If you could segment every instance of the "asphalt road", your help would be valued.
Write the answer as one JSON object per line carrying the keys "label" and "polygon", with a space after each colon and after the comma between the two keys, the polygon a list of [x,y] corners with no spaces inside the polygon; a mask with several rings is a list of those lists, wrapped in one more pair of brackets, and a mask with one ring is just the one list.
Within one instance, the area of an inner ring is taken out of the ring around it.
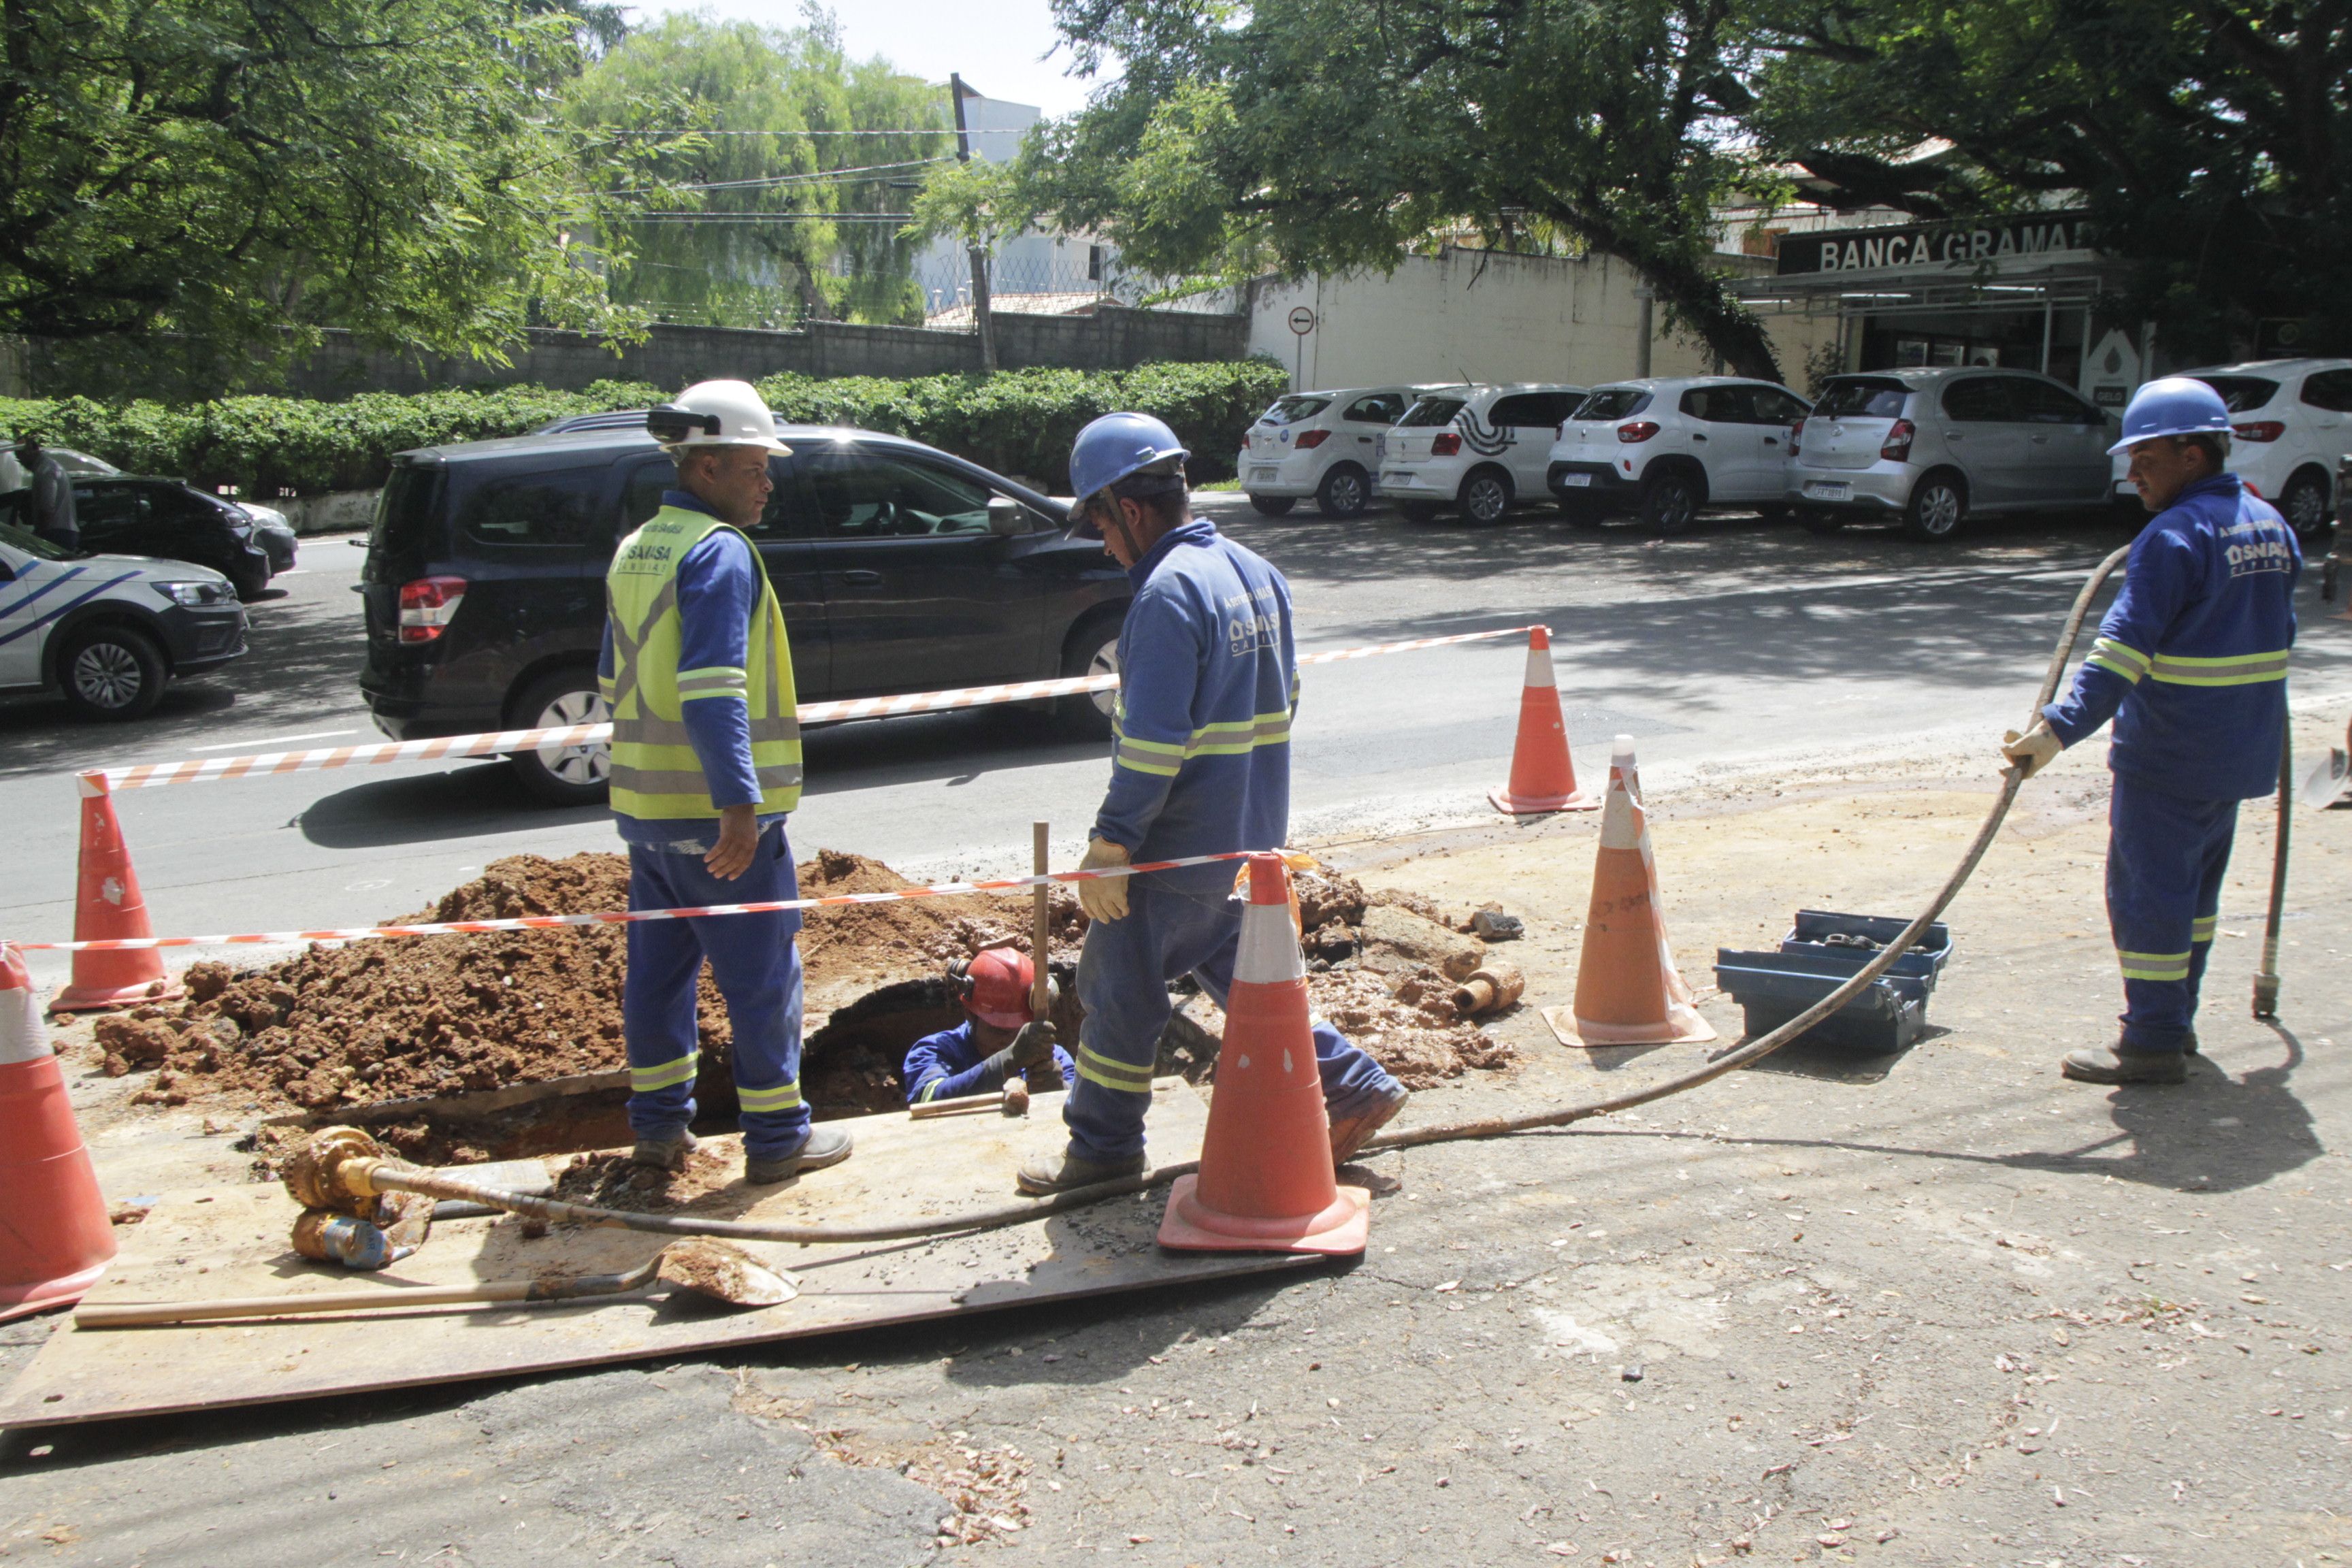
{"label": "asphalt road", "polygon": [[[1598,776],[1615,732],[1634,734],[1654,792],[1833,757],[1892,758],[1973,748],[2020,719],[2081,573],[2128,535],[2106,519],[2031,519],[1983,523],[1956,546],[1925,547],[1876,529],[1822,539],[1749,517],[1715,519],[1675,542],[1653,542],[1633,526],[1578,530],[1545,511],[1492,529],[1409,525],[1383,510],[1349,522],[1258,519],[1236,495],[1202,496],[1202,508],[1291,578],[1307,650],[1547,622],[1580,775]],[[391,766],[124,793],[119,808],[159,933],[186,934],[360,924],[416,910],[498,856],[615,847],[602,809],[549,810],[524,797],[501,763]],[[306,540],[299,570],[254,608],[250,657],[172,689],[150,719],[121,728],[78,722],[55,699],[0,700],[0,808],[18,847],[0,891],[0,932],[25,941],[69,935],[76,848],[74,769],[377,739],[357,695],[360,550],[340,537]],[[823,846],[872,854],[917,877],[1027,870],[1030,822],[1051,820],[1060,857],[1074,863],[1106,777],[1105,747],[1067,742],[1035,713],[993,710],[839,726],[808,737],[808,791],[790,831],[802,856]],[[1511,640],[1313,668],[1306,673],[1295,751],[1293,837],[1382,833],[1488,818],[1484,792],[1507,776],[1524,665],[1523,648]],[[2352,637],[2319,624],[2310,591],[2294,678],[2305,694],[2352,686]],[[63,975],[59,955],[34,955],[39,982]]]}

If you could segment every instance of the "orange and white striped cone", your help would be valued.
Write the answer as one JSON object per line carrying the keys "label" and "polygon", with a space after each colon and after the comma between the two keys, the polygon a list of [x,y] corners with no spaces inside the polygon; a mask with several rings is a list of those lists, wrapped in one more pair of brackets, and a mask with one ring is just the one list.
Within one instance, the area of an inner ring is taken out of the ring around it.
{"label": "orange and white striped cone", "polygon": [[[79,941],[145,938],[155,935],[115,810],[110,783],[102,773],[84,773],[77,778],[82,806],[74,939]],[[97,1011],[178,996],[181,988],[168,977],[159,951],[149,949],[75,951],[69,984],[50,1002],[50,1011]]]}
{"label": "orange and white striped cone", "polygon": [[1341,1255],[1361,1254],[1369,1237],[1369,1192],[1338,1184],[1333,1173],[1328,1124],[1310,1026],[1304,963],[1290,910],[1289,878],[1280,855],[1252,856],[1250,889],[1225,1012],[1226,1023],[1198,1173],[1177,1179],[1157,1237],[1163,1247],[1189,1250],[1242,1250]]}
{"label": "orange and white striped cone", "polygon": [[116,1251],[115,1237],[89,1157],[78,1131],[58,1062],[49,1045],[28,973],[14,948],[0,942],[0,1321],[77,1301],[95,1283]]}
{"label": "orange and white striped cone", "polygon": [[1577,786],[1551,657],[1549,627],[1530,627],[1526,676],[1509,783],[1489,792],[1489,801],[1503,813],[1522,816],[1597,808],[1601,802]]}
{"label": "orange and white striped cone", "polygon": [[1574,1001],[1570,1006],[1544,1008],[1542,1016],[1561,1043],[1584,1047],[1710,1041],[1717,1035],[1693,1006],[1693,994],[1678,973],[1665,931],[1632,737],[1616,737]]}

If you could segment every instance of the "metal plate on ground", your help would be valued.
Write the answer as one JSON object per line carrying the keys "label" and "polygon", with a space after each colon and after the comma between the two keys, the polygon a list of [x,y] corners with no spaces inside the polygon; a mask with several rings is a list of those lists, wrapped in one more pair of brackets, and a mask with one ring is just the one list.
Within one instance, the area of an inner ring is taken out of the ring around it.
{"label": "metal plate on ground", "polygon": [[[1154,1244],[1165,1189],[995,1231],[894,1243],[809,1247],[755,1244],[751,1250],[796,1275],[802,1294],[782,1307],[744,1311],[651,1293],[595,1302],[396,1310],[403,1289],[631,1269],[660,1250],[666,1238],[622,1230],[563,1228],[530,1241],[514,1216],[439,1223],[421,1251],[379,1273],[352,1273],[299,1259],[286,1244],[299,1208],[278,1184],[167,1194],[134,1230],[90,1303],[177,1300],[382,1288],[385,1311],[86,1332],[63,1324],[0,1401],[0,1426],[24,1427],[261,1403],[695,1353],[1028,1304],[1297,1268],[1320,1260],[1276,1254],[1168,1254]],[[992,1207],[1010,1200],[1020,1159],[1061,1142],[1061,1095],[1043,1095],[1024,1120],[979,1114],[919,1121],[895,1113],[835,1122],[856,1139],[852,1159],[781,1188],[748,1188],[738,1180],[691,1211],[699,1215],[796,1224],[863,1224]],[[1157,1079],[1149,1125],[1154,1159],[1164,1163],[1195,1158],[1205,1126],[1205,1105],[1181,1079]],[[732,1138],[705,1144],[736,1159]]]}

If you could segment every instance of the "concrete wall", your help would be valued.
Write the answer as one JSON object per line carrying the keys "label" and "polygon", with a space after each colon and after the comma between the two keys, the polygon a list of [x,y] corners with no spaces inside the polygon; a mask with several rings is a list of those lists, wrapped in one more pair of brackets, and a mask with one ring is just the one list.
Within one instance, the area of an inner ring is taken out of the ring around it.
{"label": "concrete wall", "polygon": [[[306,397],[338,398],[361,391],[415,392],[453,387],[535,384],[577,391],[600,379],[639,380],[671,388],[714,377],[756,378],[791,372],[819,378],[855,375],[898,377],[981,370],[978,338],[967,331],[820,322],[801,332],[666,325],[654,327],[647,341],[620,349],[578,333],[533,329],[505,366],[458,358],[406,356],[366,349],[339,333],[293,369],[283,390]],[[1194,362],[1241,359],[1248,353],[1248,323],[1244,315],[1133,310],[1111,305],[1087,318],[1000,314],[995,318],[1002,365],[1118,369],[1156,361]],[[157,396],[153,374],[132,367],[66,370],[34,344],[25,371],[30,395]],[[7,374],[6,357],[0,354],[0,380]]]}
{"label": "concrete wall", "polygon": [[[1476,382],[1556,381],[1585,385],[1639,374],[1642,304],[1638,274],[1622,263],[1606,258],[1557,258],[1450,249],[1434,258],[1407,257],[1393,273],[1316,278],[1297,283],[1264,282],[1254,289],[1248,346],[1294,368],[1295,385],[1303,388],[1466,380]],[[1802,389],[1806,357],[1818,342],[1835,339],[1835,316],[1767,318],[1784,378]],[[1650,374],[1660,375],[1706,374],[1716,369],[1711,353],[1667,334],[1662,309],[1654,313]],[[1286,324],[1292,309],[1302,303],[1316,312],[1317,325],[1302,341]]]}

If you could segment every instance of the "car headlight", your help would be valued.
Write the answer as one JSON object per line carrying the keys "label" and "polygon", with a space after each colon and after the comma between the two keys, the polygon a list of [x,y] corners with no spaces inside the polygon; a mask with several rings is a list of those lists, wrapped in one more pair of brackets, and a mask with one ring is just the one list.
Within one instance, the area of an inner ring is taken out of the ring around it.
{"label": "car headlight", "polygon": [[217,582],[174,581],[152,583],[149,585],[169,601],[185,607],[197,607],[232,602],[235,591],[228,584]]}

